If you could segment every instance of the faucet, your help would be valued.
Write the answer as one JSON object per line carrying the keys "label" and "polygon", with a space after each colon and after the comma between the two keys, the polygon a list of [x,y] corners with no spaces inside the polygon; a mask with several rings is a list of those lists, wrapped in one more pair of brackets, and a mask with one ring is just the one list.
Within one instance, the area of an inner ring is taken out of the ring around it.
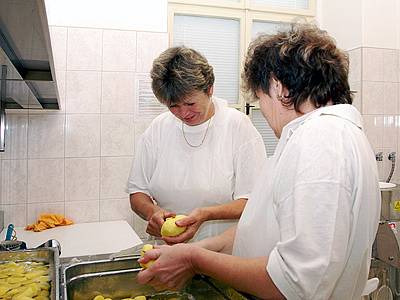
{"label": "faucet", "polygon": [[389,152],[388,158],[390,161],[395,162],[396,158],[396,152],[391,152],[390,154]]}
{"label": "faucet", "polygon": [[391,179],[394,172],[395,166],[396,156],[396,152],[390,152],[388,156],[388,160],[391,161],[391,168],[388,178],[387,177],[386,182],[390,182]]}
{"label": "faucet", "polygon": [[383,161],[383,152],[379,152],[375,154],[376,160],[377,161]]}

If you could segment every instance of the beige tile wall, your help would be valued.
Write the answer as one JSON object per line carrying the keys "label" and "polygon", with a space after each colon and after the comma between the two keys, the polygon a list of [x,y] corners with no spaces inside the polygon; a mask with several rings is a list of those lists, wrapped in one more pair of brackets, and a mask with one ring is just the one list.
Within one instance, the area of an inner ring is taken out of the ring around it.
{"label": "beige tile wall", "polygon": [[17,226],[23,226],[36,220],[39,214],[44,212],[61,213],[71,218],[76,222],[87,222],[125,219],[140,233],[144,233],[144,223],[131,212],[127,195],[124,190],[138,136],[148,126],[148,121],[135,120],[135,77],[137,73],[148,73],[154,58],[169,45],[167,33],[129,31],[85,28],[51,27],[50,31],[61,105],[61,111],[9,111],[7,117],[6,152],[1,154],[0,168],[1,190],[0,209],[5,210],[5,223],[13,223]]}
{"label": "beige tile wall", "polygon": [[[349,78],[352,89],[357,92],[354,103],[363,115],[365,129],[369,140],[375,152],[383,152],[384,156],[382,162],[378,162],[380,180],[384,180],[388,177],[392,163],[388,159],[388,154],[393,151],[398,153],[399,149],[400,121],[399,95],[400,71],[400,51],[396,49],[388,49],[378,48],[362,47],[348,51],[350,60],[350,71]],[[391,182],[400,182],[400,166],[396,166],[395,172],[392,178]]]}

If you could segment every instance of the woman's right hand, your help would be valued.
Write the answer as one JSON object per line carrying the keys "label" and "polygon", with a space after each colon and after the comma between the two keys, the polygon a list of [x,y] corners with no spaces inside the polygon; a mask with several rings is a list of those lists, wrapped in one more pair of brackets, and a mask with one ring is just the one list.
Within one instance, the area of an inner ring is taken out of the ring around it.
{"label": "woman's right hand", "polygon": [[161,235],[160,231],[163,224],[166,218],[175,216],[176,214],[172,212],[167,211],[160,208],[157,208],[153,213],[148,220],[148,224],[146,230],[147,233],[151,235],[156,237],[160,237]]}

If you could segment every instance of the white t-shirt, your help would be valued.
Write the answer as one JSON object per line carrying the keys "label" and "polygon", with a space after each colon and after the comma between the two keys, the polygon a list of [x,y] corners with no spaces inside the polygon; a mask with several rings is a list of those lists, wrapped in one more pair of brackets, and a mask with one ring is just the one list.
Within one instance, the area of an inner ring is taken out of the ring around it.
{"label": "white t-shirt", "polygon": [[267,270],[274,283],[287,299],[360,299],[368,277],[372,246],[378,225],[380,212],[380,195],[375,157],[365,135],[362,130],[362,121],[359,113],[353,106],[344,104],[321,108],[291,122],[285,126],[274,156],[268,159],[263,171],[249,199],[238,225],[233,251],[234,255],[245,257],[269,256]]}
{"label": "white t-shirt", "polygon": [[[233,108],[228,107],[226,101],[214,97],[215,113],[211,120],[197,126],[184,126],[185,137],[193,145],[202,145],[198,147],[192,147],[185,141],[182,130],[182,122],[168,111],[155,118],[149,127],[144,133],[137,149],[128,182],[128,193],[142,192],[154,199],[160,207],[178,214],[188,214],[195,208],[222,204],[241,198],[248,198],[254,183],[259,174],[266,156],[262,138],[247,116]],[[197,240],[218,234],[237,221],[206,221],[200,228],[196,236]]]}

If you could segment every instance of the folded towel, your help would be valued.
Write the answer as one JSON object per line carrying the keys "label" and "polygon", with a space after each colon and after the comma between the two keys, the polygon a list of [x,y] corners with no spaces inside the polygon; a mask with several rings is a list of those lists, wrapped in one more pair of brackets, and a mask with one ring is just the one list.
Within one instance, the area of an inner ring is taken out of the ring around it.
{"label": "folded towel", "polygon": [[32,230],[36,232],[42,231],[47,229],[49,228],[53,228],[57,226],[63,226],[73,224],[73,221],[66,218],[63,215],[59,214],[41,214],[37,222],[33,224],[27,225],[24,230]]}

